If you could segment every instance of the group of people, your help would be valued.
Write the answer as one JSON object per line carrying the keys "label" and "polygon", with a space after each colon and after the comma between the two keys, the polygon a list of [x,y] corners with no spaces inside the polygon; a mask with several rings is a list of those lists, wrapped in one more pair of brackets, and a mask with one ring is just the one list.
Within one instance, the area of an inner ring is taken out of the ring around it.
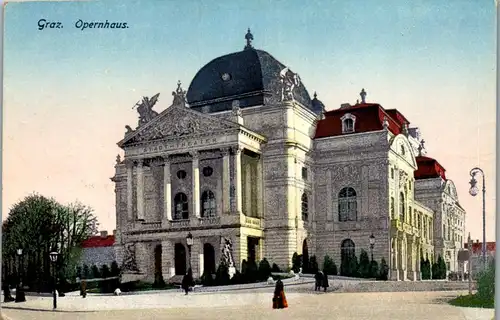
{"label": "group of people", "polygon": [[315,276],[315,291],[321,291],[321,288],[323,288],[326,293],[328,286],[329,288],[328,276],[322,271],[318,271]]}

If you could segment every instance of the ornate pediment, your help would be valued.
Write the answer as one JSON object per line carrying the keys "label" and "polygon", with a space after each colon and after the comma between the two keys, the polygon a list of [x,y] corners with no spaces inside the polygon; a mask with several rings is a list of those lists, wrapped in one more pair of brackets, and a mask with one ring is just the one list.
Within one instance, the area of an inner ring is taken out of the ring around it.
{"label": "ornate pediment", "polygon": [[123,146],[127,144],[133,144],[148,141],[160,140],[172,138],[180,138],[186,136],[202,134],[207,134],[234,129],[239,129],[239,125],[230,121],[215,118],[211,115],[205,114],[192,110],[181,105],[173,105],[142,127],[126,136],[118,145]]}

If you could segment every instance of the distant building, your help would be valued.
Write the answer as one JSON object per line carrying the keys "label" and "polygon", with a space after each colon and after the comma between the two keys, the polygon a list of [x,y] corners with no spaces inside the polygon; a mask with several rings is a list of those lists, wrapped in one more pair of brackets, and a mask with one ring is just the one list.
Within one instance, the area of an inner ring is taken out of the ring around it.
{"label": "distant building", "polygon": [[[472,244],[472,255],[471,260],[472,268],[471,272],[473,275],[480,271],[482,267],[482,243],[477,240]],[[496,248],[496,242],[486,242],[486,253],[487,263],[493,260],[495,256]],[[464,248],[468,249],[468,243],[464,243]],[[465,268],[468,270],[468,267]]]}
{"label": "distant building", "polygon": [[108,235],[107,231],[101,231],[99,236],[93,236],[86,240],[82,244],[82,253],[80,263],[80,265],[88,265],[89,267],[96,264],[99,268],[105,264],[110,266],[115,259],[115,249],[114,251],[115,236],[114,231],[112,235]]}

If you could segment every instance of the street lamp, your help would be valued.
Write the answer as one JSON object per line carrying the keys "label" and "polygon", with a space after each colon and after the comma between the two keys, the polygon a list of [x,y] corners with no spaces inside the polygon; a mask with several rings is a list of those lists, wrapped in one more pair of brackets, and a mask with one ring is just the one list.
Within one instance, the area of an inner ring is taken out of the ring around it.
{"label": "street lamp", "polygon": [[471,187],[470,188],[469,192],[471,196],[476,196],[479,190],[477,186],[477,181],[475,177],[477,173],[481,173],[482,179],[482,198],[483,196],[482,202],[483,208],[482,206],[483,220],[483,235],[482,252],[483,268],[487,267],[486,266],[486,242],[485,229],[486,225],[485,216],[485,191],[486,193],[485,184],[485,176],[483,170],[475,166],[470,172],[471,179],[469,183]]}
{"label": "street lamp", "polygon": [[25,296],[22,290],[22,277],[23,271],[22,273],[23,265],[22,267],[21,262],[23,251],[22,247],[16,250],[16,251],[18,258],[18,281],[16,291],[16,295],[15,302],[24,302],[26,301]]}
{"label": "street lamp", "polygon": [[375,243],[375,237],[372,232],[369,238],[370,247],[371,253],[371,261],[373,261],[373,251]]}
{"label": "street lamp", "polygon": [[56,264],[58,257],[58,252],[53,251],[49,254],[53,267],[53,309],[55,309],[57,308],[57,304],[56,285]]}
{"label": "street lamp", "polygon": [[189,232],[186,238],[186,242],[188,247],[188,253],[189,257],[188,266],[188,271],[191,267],[191,248],[193,244],[193,237],[191,233]]}

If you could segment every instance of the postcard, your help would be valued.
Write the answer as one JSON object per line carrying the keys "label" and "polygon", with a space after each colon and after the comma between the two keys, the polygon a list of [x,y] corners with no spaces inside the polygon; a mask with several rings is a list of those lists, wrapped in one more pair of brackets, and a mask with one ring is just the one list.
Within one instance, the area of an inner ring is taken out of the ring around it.
{"label": "postcard", "polygon": [[9,2],[4,4],[3,92],[2,313],[13,319],[34,319],[43,311],[77,312],[86,319],[116,318],[291,319],[322,318],[363,319],[429,319],[472,319],[470,314],[492,318],[494,301],[495,212],[495,145],[496,7],[494,1],[269,1],[51,1]]}

